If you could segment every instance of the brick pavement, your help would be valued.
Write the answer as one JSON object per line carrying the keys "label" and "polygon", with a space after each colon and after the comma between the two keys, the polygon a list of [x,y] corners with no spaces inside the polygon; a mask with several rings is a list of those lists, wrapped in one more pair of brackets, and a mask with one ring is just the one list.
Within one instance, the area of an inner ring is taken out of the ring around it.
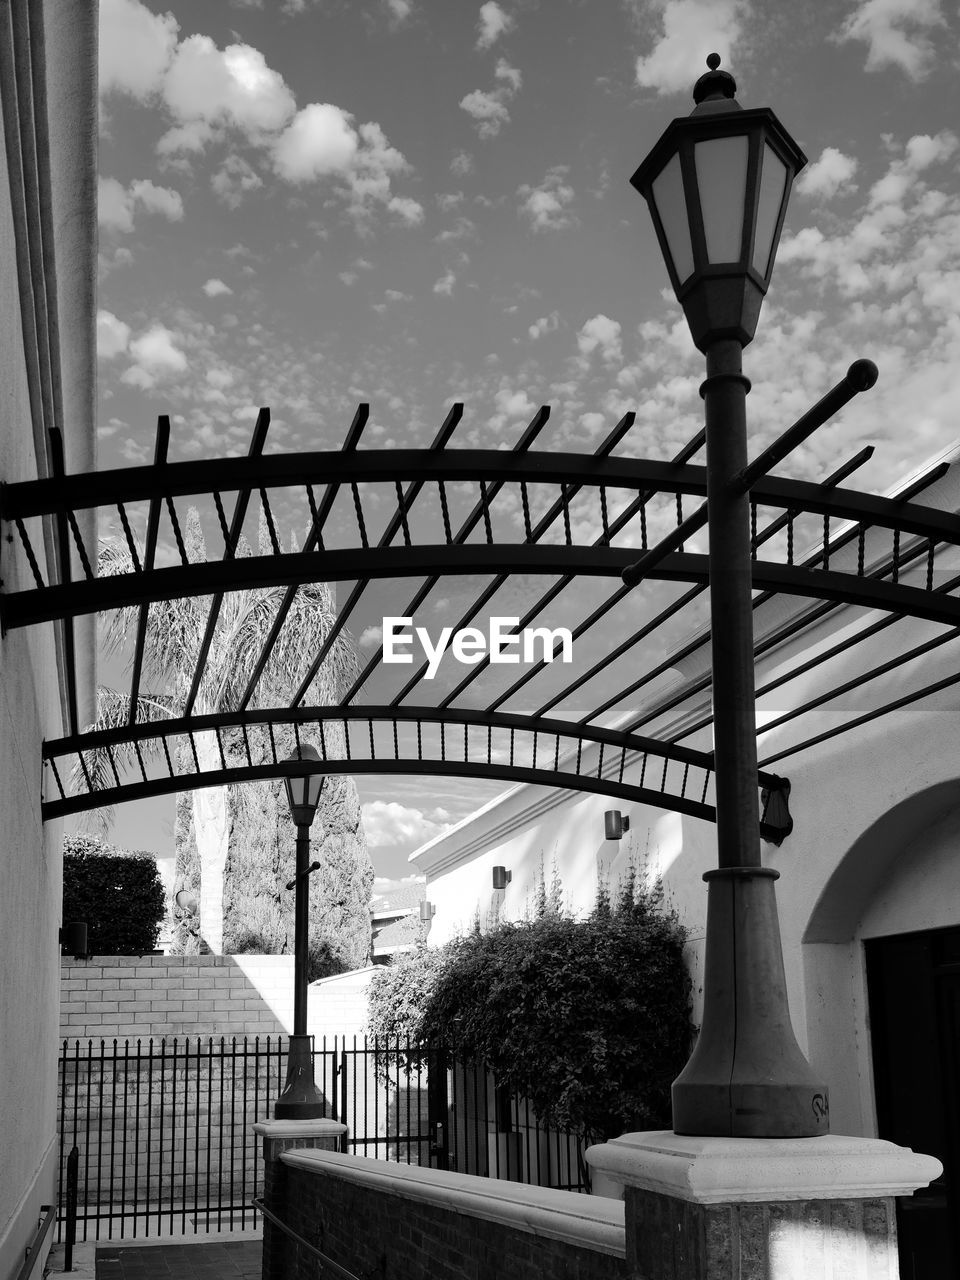
{"label": "brick pavement", "polygon": [[261,1242],[257,1240],[198,1244],[174,1244],[143,1247],[98,1246],[96,1252],[96,1280],[261,1280]]}

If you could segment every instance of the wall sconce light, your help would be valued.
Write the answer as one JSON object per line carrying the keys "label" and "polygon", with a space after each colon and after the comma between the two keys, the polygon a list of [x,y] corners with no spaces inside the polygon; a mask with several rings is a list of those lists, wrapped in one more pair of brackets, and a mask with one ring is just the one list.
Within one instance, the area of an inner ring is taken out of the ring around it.
{"label": "wall sconce light", "polygon": [[86,922],[70,922],[61,927],[59,931],[59,940],[63,951],[73,955],[75,959],[88,959],[88,927]]}
{"label": "wall sconce light", "polygon": [[620,840],[629,829],[630,825],[629,816],[623,816],[619,810],[612,810],[604,812],[604,821],[605,839],[610,840]]}
{"label": "wall sconce light", "polygon": [[508,883],[512,882],[512,871],[502,866],[494,866],[492,869],[492,882],[494,890],[504,890]]}
{"label": "wall sconce light", "polygon": [[436,906],[425,900],[420,903],[419,913],[421,922],[427,923],[431,921],[436,912]]}

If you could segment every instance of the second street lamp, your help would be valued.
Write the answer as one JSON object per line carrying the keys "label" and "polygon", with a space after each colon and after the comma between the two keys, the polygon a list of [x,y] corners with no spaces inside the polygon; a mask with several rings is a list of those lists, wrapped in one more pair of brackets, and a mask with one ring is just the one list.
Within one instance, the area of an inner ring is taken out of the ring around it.
{"label": "second street lamp", "polygon": [[315,1086],[311,1042],[307,1032],[309,875],[321,865],[309,862],[310,833],[325,776],[309,766],[320,763],[320,757],[313,745],[305,744],[284,763],[303,763],[303,770],[285,779],[287,798],[297,833],[295,875],[287,888],[295,891],[294,962],[294,1012],[293,1033],[288,1040],[288,1058],[285,1085],[275,1105],[275,1118],[300,1119],[323,1118],[325,1110],[324,1098]]}
{"label": "second street lamp", "polygon": [[676,1133],[742,1137],[798,1137],[828,1132],[827,1092],[799,1048],[790,1022],[774,885],[778,872],[762,866],[759,835],[749,495],[740,480],[747,465],[746,396],[750,385],[742,372],[742,348],[752,340],[771,274],[792,180],[807,161],[770,109],[743,110],[734,99],[736,84],[713,53],[694,91],[695,108],[690,116],[673,121],[630,181],[648,202],[670,277],[698,348],[706,355],[707,377],[700,390],[705,403],[713,707],[718,867],[706,873],[708,895],[701,1030],[694,1052],[672,1088],[673,1122]]}

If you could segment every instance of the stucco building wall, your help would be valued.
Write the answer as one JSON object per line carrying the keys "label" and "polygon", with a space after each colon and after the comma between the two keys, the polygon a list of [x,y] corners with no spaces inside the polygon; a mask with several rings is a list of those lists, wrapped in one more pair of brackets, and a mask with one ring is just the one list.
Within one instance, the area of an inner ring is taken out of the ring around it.
{"label": "stucco building wall", "polygon": [[[96,7],[76,0],[0,4],[0,103],[5,140],[0,155],[0,412],[0,480],[11,482],[49,474],[49,429],[62,429],[68,468],[88,467],[93,457],[96,85]],[[6,634],[0,642],[0,885],[0,1123],[5,1153],[0,1188],[0,1280],[15,1275],[37,1230],[42,1206],[55,1203],[56,1141],[56,1087],[60,904],[62,895],[61,827],[41,822],[41,742],[64,732],[63,651],[52,627]],[[3,544],[1,575],[7,592],[33,580],[17,541]],[[77,651],[85,657],[79,691],[80,715],[89,713],[93,682],[92,628],[77,627]],[[40,558],[49,566],[53,543],[33,521],[28,530]]]}

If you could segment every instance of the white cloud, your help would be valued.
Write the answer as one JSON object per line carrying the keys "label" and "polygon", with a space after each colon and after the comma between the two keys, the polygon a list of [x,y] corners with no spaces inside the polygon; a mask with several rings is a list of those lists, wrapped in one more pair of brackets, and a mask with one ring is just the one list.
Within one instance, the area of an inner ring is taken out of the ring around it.
{"label": "white cloud", "polygon": [[804,170],[797,180],[797,190],[802,194],[814,199],[827,200],[839,193],[845,193],[855,188],[852,180],[858,166],[857,160],[832,147],[826,147],[818,159]]}
{"label": "white cloud", "polygon": [[[495,68],[495,78],[503,83],[500,88],[489,91],[476,90],[466,95],[458,105],[474,119],[480,139],[494,138],[511,119],[506,104],[514,97],[522,85],[522,74],[500,57]],[[460,175],[470,170],[456,168],[457,158],[451,168]]]}
{"label": "white cloud", "polygon": [[506,62],[505,58],[499,58],[495,68],[495,77],[505,82],[509,88],[511,95],[517,93],[522,86],[522,75],[520,71]]}
{"label": "white cloud", "polygon": [[806,227],[784,239],[777,254],[779,262],[800,264],[808,277],[830,283],[844,298],[861,297],[874,288],[886,294],[924,289],[929,299],[939,257],[939,279],[946,280],[957,255],[943,229],[960,234],[960,212],[957,201],[929,188],[923,176],[930,167],[950,160],[960,145],[956,135],[946,130],[934,136],[916,135],[904,145],[901,156],[891,160],[886,173],[871,186],[865,202],[838,233],[827,237],[817,227]]}
{"label": "white cloud", "polygon": [[182,220],[184,213],[182,199],[178,193],[172,189],[158,186],[149,180],[134,180],[127,189],[115,178],[100,178],[98,186],[98,219],[101,226],[111,230],[128,233],[134,230],[134,215],[137,207],[148,213],[158,213],[172,221]]}
{"label": "white cloud", "polygon": [[553,311],[547,316],[542,317],[536,320],[533,324],[529,326],[528,332],[529,336],[532,340],[537,340],[545,334],[556,331],[559,326],[559,312]]}
{"label": "white cloud", "polygon": [[412,198],[395,196],[391,188],[392,177],[408,171],[409,167],[403,155],[390,144],[378,123],[369,122],[354,128],[352,115],[333,105],[314,103],[302,109],[273,145],[274,165],[281,177],[298,185],[327,177],[338,181],[347,198],[350,211],[362,228],[374,207],[379,203],[409,226],[418,225],[425,218],[422,206]]}
{"label": "white cloud", "polygon": [[456,176],[461,177],[466,176],[473,172],[474,166],[473,158],[467,153],[463,151],[459,151],[454,155],[450,165],[451,172]]}
{"label": "white cloud", "polygon": [[382,638],[383,630],[382,625],[373,625],[366,628],[360,635],[357,642],[360,648],[366,649],[378,647],[382,642]]}
{"label": "white cloud", "polygon": [[495,137],[510,119],[509,111],[505,105],[503,91],[486,92],[481,90],[475,90],[465,96],[458,105],[476,121],[479,136],[483,139]]}
{"label": "white cloud", "polygon": [[184,215],[182,199],[178,192],[170,188],[158,186],[149,180],[138,180],[131,183],[130,190],[133,200],[147,212],[160,214],[171,221],[181,221]]}
{"label": "white cloud", "polygon": [[[434,810],[432,817],[421,809],[404,805],[397,802],[378,801],[363,803],[362,810],[364,830],[369,847],[375,848],[425,842],[448,828],[450,824],[443,810]],[[437,814],[444,814],[444,818],[437,818]]]}
{"label": "white cloud", "polygon": [[99,87],[103,95],[112,91],[126,93],[143,102],[159,90],[176,46],[179,25],[172,14],[155,15],[137,0],[101,0],[99,14]]}
{"label": "white cloud", "polygon": [[135,363],[120,378],[125,383],[146,390],[151,388],[166,375],[184,372],[188,366],[187,356],[176,344],[177,335],[160,323],[156,323],[138,337],[129,342],[128,350]]}
{"label": "white cloud", "polygon": [[598,314],[584,323],[577,335],[577,344],[581,357],[587,362],[594,353],[598,353],[605,366],[612,367],[622,361],[621,326],[618,322],[602,314]]}
{"label": "white cloud", "polygon": [[130,332],[130,327],[109,311],[101,309],[97,314],[97,351],[99,356],[105,359],[111,359],[127,350]]}
{"label": "white cloud", "polygon": [[255,190],[262,188],[263,181],[246,160],[239,155],[231,153],[225,159],[222,165],[211,177],[211,186],[217,196],[230,208],[237,209],[245,196]]}
{"label": "white cloud", "polygon": [[268,67],[262,52],[248,45],[233,44],[220,51],[212,39],[203,35],[193,35],[180,43],[164,79],[163,92],[168,107],[181,122],[194,120],[231,125],[253,138],[262,133],[272,133],[283,127],[295,111],[295,99],[280,74]]}
{"label": "white cloud", "polygon": [[385,0],[389,12],[395,24],[398,25],[405,21],[410,15],[413,9],[413,5],[411,0]]}
{"label": "white cloud", "polygon": [[[421,204],[412,198],[396,195],[391,189],[391,176],[410,170],[402,154],[391,146],[379,125],[372,122],[355,127],[351,114],[330,103],[311,103],[298,111],[293,93],[257,48],[239,42],[220,49],[208,35],[194,34],[177,43],[178,24],[171,18],[158,20],[136,0],[106,0],[104,46],[109,55],[103,88],[130,92],[143,101],[159,96],[176,123],[162,135],[156,149],[167,164],[188,169],[190,157],[238,132],[252,146],[266,150],[279,177],[297,185],[325,178],[339,179],[337,193],[347,198],[349,210],[362,231],[374,207],[380,205],[408,226],[418,225],[425,218]],[[237,207],[245,195],[264,183],[246,158],[232,152],[211,179],[215,193],[231,207]],[[148,52],[140,60],[146,65],[124,77],[122,37],[128,28]],[[411,0],[385,0],[395,20],[401,21],[412,12]],[[116,216],[125,222],[122,209]]]}
{"label": "white cloud", "polygon": [[217,278],[211,278],[206,281],[202,287],[204,293],[210,298],[220,296],[233,295],[233,290],[224,282]]}
{"label": "white cloud", "polygon": [[421,224],[424,220],[424,210],[420,203],[408,197],[402,197],[392,196],[387,203],[387,209],[398,216],[406,225],[413,226]]}
{"label": "white cloud", "polygon": [[748,6],[746,0],[650,0],[645,9],[649,17],[657,16],[662,26],[662,33],[647,56],[638,58],[636,65],[636,83],[642,87],[656,89],[660,95],[683,91],[691,91],[696,78],[705,70],[705,59],[710,52],[718,52],[725,66],[741,32],[741,19]]}
{"label": "white cloud", "polygon": [[[414,873],[400,879],[383,876],[375,876],[373,884],[373,896],[383,895],[411,885],[425,884],[426,876]],[[438,809],[435,813],[444,812]]]}
{"label": "white cloud", "polygon": [[495,0],[488,0],[480,7],[478,25],[478,35],[476,47],[480,50],[487,50],[495,43],[498,38],[514,28],[514,18],[505,12]]}
{"label": "white cloud", "polygon": [[566,180],[568,166],[557,166],[549,170],[537,188],[525,184],[517,190],[522,199],[520,213],[527,217],[534,231],[558,230],[575,224],[575,218],[568,211],[576,193]]}
{"label": "white cloud", "polygon": [[131,232],[133,228],[133,202],[127,190],[117,179],[100,177],[98,184],[98,220],[101,227],[123,232]]}
{"label": "white cloud", "polygon": [[464,240],[474,239],[478,233],[475,223],[470,219],[462,215],[457,217],[453,227],[444,230],[437,234],[434,238],[437,243],[453,243]]}
{"label": "white cloud", "polygon": [[303,183],[331,173],[343,173],[351,166],[357,154],[359,143],[358,135],[351,125],[352,117],[335,105],[314,103],[300,110],[275,143],[273,155],[275,167],[280,175],[291,182]]}
{"label": "white cloud", "polygon": [[924,78],[930,70],[935,51],[929,32],[945,24],[940,0],[862,0],[847,17],[836,37],[839,41],[858,40],[868,45],[866,69],[874,72],[888,66],[898,67],[910,78],[916,81]]}
{"label": "white cloud", "polygon": [[433,293],[449,296],[452,296],[453,291],[456,281],[456,275],[449,270],[433,284]]}
{"label": "white cloud", "polygon": [[504,379],[494,396],[496,411],[487,421],[487,430],[499,433],[507,424],[518,420],[529,421],[536,411],[537,407],[524,389],[516,390]]}
{"label": "white cloud", "polygon": [[580,415],[579,423],[586,433],[589,439],[594,439],[604,425],[606,420],[603,414],[591,410]]}
{"label": "white cloud", "polygon": [[214,127],[204,120],[193,120],[188,123],[170,128],[160,139],[156,146],[156,153],[163,158],[202,152],[216,134]]}

